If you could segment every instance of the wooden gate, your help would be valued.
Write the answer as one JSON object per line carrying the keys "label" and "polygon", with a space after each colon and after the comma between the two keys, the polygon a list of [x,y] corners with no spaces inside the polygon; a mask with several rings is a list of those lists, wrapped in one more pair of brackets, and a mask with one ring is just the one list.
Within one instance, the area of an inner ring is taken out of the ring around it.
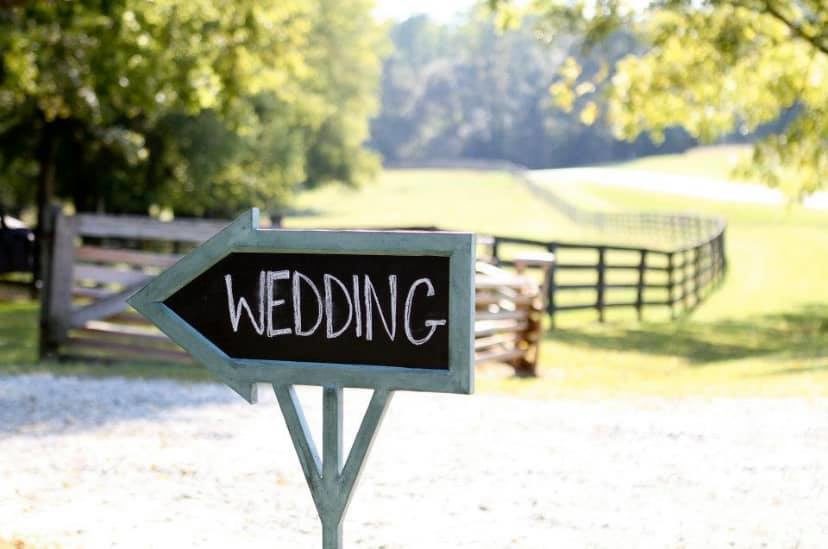
{"label": "wooden gate", "polygon": [[126,304],[124,300],[156,274],[176,262],[183,253],[217,233],[228,223],[224,221],[180,220],[164,222],[146,217],[80,214],[72,216],[64,215],[60,207],[53,207],[48,217],[49,223],[44,245],[48,247],[42,278],[40,348],[41,357],[62,358],[127,358],[143,360],[189,361],[188,356],[156,329],[148,324]]}

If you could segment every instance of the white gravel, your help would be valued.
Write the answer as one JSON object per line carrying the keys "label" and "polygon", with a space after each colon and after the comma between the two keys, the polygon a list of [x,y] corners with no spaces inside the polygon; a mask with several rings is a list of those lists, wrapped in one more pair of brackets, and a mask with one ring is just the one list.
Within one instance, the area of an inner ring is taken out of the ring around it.
{"label": "white gravel", "polygon": [[[452,396],[400,393],[394,399],[345,521],[345,547],[455,548],[714,547],[825,548],[828,542],[828,400],[559,400],[547,402],[490,396]],[[274,399],[251,407],[222,386],[159,381],[95,380],[32,375],[0,378],[0,539],[22,539],[39,546],[80,547],[318,548],[321,544],[318,524],[307,488]],[[364,408],[367,394],[346,392],[347,430],[352,433]],[[320,392],[303,391],[312,425],[319,425]]]}

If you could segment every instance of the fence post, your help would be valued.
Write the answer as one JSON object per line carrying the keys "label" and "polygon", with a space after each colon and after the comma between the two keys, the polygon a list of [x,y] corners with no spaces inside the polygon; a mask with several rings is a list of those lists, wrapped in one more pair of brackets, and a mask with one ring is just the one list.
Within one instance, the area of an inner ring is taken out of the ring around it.
{"label": "fence post", "polygon": [[638,277],[636,301],[636,308],[638,321],[641,322],[643,318],[643,299],[645,278],[647,251],[646,249],[640,249],[640,261],[638,267]]}
{"label": "fence post", "polygon": [[494,265],[499,265],[500,261],[498,256],[499,240],[497,236],[493,236],[492,247],[492,257]]}
{"label": "fence post", "polygon": [[667,287],[668,305],[670,309],[670,314],[671,320],[676,318],[674,306],[675,305],[674,294],[674,265],[673,252],[667,252]]}
{"label": "fence post", "polygon": [[557,246],[554,244],[549,244],[547,247],[548,252],[554,256],[553,262],[552,262],[547,271],[547,309],[550,319],[550,325],[553,329],[555,326],[555,312],[556,304],[555,300],[556,286],[556,265],[558,261],[557,252]]}
{"label": "fence post", "polygon": [[701,301],[702,275],[701,255],[702,245],[699,244],[694,247],[694,283],[694,296],[695,298],[694,307],[698,306]]}
{"label": "fence post", "polygon": [[685,214],[680,217],[681,223],[681,238],[683,243],[686,243],[689,239],[689,231],[690,233],[689,223],[690,223],[688,218]]}
{"label": "fence post", "polygon": [[46,216],[47,222],[47,241],[43,243],[45,253],[42,265],[42,283],[39,352],[41,358],[56,358],[60,345],[66,340],[70,324],[72,303],[73,269],[75,249],[75,239],[77,232],[77,217],[64,215],[60,206],[52,205]]}
{"label": "fence post", "polygon": [[46,355],[48,334],[47,319],[49,315],[50,292],[49,277],[51,270],[50,265],[52,244],[54,231],[54,224],[58,209],[56,205],[48,205],[39,215],[37,241],[37,263],[33,277],[39,288],[40,303],[38,351],[39,357],[42,358]]}
{"label": "fence post", "polygon": [[606,266],[605,261],[606,248],[599,245],[598,250],[597,277],[598,277],[596,290],[597,294],[596,304],[596,308],[598,312],[599,322],[604,322],[605,318],[604,312],[605,304],[605,286],[606,282],[605,277],[605,270]]}
{"label": "fence post", "polygon": [[690,310],[689,301],[690,296],[689,287],[690,278],[688,271],[689,264],[688,255],[688,250],[686,247],[682,252],[682,284],[681,282],[682,290],[682,298],[684,310],[686,312]]}
{"label": "fence post", "polygon": [[716,248],[717,244],[716,239],[711,239],[708,243],[707,251],[709,262],[709,268],[706,285],[706,295],[710,294],[715,286],[718,276],[717,272],[718,270]]}

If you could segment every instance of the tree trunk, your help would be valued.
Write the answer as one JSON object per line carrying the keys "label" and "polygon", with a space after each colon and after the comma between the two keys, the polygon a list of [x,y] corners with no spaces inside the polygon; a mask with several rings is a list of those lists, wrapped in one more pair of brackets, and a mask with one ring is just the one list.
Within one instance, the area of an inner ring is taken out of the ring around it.
{"label": "tree trunk", "polygon": [[33,274],[33,278],[36,284],[40,280],[43,249],[50,235],[45,234],[46,220],[50,205],[54,197],[55,161],[57,141],[56,140],[54,124],[44,120],[43,132],[37,154],[38,166],[37,193],[37,220]]}

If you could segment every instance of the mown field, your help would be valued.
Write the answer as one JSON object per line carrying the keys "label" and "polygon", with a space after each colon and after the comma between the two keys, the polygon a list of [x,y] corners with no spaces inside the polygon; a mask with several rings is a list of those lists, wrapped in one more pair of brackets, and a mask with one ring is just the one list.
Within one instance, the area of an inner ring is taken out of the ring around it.
{"label": "mown field", "polygon": [[743,162],[750,158],[750,145],[720,145],[718,146],[697,147],[680,154],[656,155],[642,158],[621,164],[618,166],[627,169],[645,170],[677,175],[700,176],[724,180],[731,179],[733,169]]}
{"label": "mown field", "polygon": [[[607,324],[598,324],[590,311],[560,316],[554,330],[550,330],[542,346],[541,375],[537,380],[481,374],[478,389],[536,397],[573,396],[596,397],[616,395],[828,395],[828,213],[794,208],[742,205],[635,191],[585,182],[572,197],[590,206],[606,201],[618,208],[640,210],[694,211],[725,216],[729,222],[727,241],[731,269],[722,287],[692,314],[670,323],[666,311],[647,311],[644,323],[637,322],[631,312],[609,312]],[[506,174],[455,171],[387,171],[378,180],[359,189],[325,188],[300,195],[285,223],[289,227],[388,227],[433,225],[447,228],[536,238],[595,241],[603,236],[572,224]],[[136,365],[100,367],[84,364],[34,365],[36,311],[32,303],[0,304],[0,369],[19,371],[35,367],[72,372],[113,373],[144,376],[165,375],[202,379],[204,372],[176,367]]]}

